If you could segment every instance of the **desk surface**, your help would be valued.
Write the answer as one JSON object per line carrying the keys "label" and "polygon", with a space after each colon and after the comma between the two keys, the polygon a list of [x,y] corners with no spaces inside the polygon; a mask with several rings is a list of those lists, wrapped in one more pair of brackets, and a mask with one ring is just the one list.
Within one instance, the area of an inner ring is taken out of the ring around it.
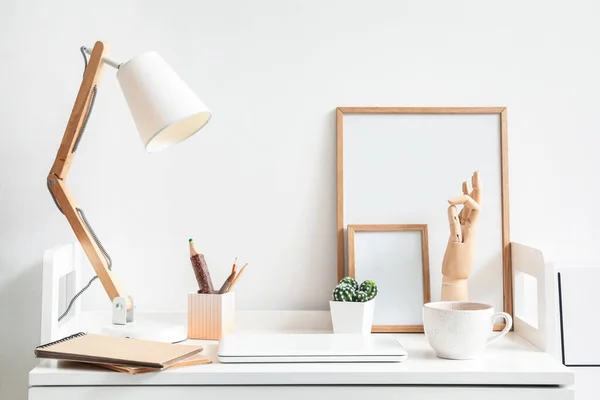
{"label": "desk surface", "polygon": [[549,355],[541,351],[515,333],[509,333],[506,337],[489,346],[484,356],[477,360],[462,361],[446,360],[436,357],[423,334],[397,334],[408,355],[408,360],[401,363],[363,363],[277,364],[221,364],[216,360],[217,343],[212,341],[187,341],[191,343],[204,345],[204,353],[212,360],[213,364],[188,367],[153,373],[131,375],[109,371],[101,368],[44,360],[30,372],[29,381],[30,386],[139,385],[352,385],[573,385],[574,374]]}

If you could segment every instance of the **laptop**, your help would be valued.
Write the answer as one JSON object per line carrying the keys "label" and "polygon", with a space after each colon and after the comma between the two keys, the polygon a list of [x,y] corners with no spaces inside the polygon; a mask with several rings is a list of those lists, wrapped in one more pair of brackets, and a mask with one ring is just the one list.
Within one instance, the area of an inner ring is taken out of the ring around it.
{"label": "laptop", "polygon": [[304,334],[245,333],[223,335],[219,343],[217,356],[220,363],[282,363],[361,362],[400,362],[407,359],[407,353],[395,336],[384,334],[358,335],[350,334]]}

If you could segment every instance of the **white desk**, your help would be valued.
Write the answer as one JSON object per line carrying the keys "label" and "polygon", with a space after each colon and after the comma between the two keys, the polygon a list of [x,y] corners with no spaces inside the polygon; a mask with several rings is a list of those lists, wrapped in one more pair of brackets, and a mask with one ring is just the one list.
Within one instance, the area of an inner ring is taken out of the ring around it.
{"label": "white desk", "polygon": [[[297,400],[309,398],[313,400],[332,399],[364,400],[365,396],[382,400],[402,398],[432,399],[443,395],[445,400],[496,400],[509,398],[513,400],[527,399],[564,400],[573,399],[574,374],[548,354],[541,351],[515,333],[510,333],[507,337],[490,346],[482,359],[467,361],[444,360],[435,357],[423,334],[404,334],[398,335],[410,358],[402,363],[310,364],[220,364],[216,359],[217,342],[207,341],[191,341],[205,346],[205,354],[213,360],[213,364],[189,367],[148,374],[128,375],[92,367],[67,364],[46,360],[30,372],[29,400],[70,400],[92,398],[96,400],[145,399],[178,399],[187,396],[215,396],[222,400],[242,398],[267,400],[276,399]],[[286,321],[308,321],[292,317],[275,319],[288,328]],[[326,322],[326,314],[322,314],[320,320]]]}

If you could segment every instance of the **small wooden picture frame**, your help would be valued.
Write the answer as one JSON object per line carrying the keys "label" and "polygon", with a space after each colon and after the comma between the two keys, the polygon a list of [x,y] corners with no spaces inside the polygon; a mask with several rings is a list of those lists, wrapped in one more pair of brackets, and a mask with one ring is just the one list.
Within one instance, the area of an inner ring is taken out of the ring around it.
{"label": "small wooden picture frame", "polygon": [[[362,225],[348,225],[348,275],[361,282],[367,279],[373,279],[378,284],[378,294],[375,301],[375,313],[372,332],[415,333],[424,333],[422,322],[422,305],[430,301],[430,273],[427,224],[366,224]],[[369,233],[364,240],[357,240],[358,233]]]}

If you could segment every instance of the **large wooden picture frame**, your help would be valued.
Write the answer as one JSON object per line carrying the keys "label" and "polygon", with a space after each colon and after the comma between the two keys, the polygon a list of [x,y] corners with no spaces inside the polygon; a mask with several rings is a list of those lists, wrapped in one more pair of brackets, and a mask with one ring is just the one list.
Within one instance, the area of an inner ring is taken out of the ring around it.
{"label": "large wooden picture frame", "polygon": [[[388,264],[392,262],[394,271],[383,278],[374,278],[380,286],[394,287],[398,288],[399,293],[394,293],[397,301],[409,303],[408,299],[404,299],[404,293],[400,289],[400,285],[419,286],[419,278],[423,290],[422,295],[417,298],[411,299],[410,304],[412,308],[408,314],[416,321],[421,319],[422,305],[430,301],[430,278],[429,255],[427,224],[364,224],[362,225],[348,225],[348,275],[357,278],[356,255],[356,233],[396,233],[415,232],[419,234],[418,244],[420,249],[410,249],[403,248],[398,243],[394,243],[394,249],[383,249],[375,250],[375,253],[382,253],[375,256],[374,259],[388,256],[388,250],[392,250],[391,253],[397,253],[401,258],[394,260],[385,260]],[[423,333],[423,324],[384,325],[373,323],[372,332],[415,333]],[[384,308],[389,309],[390,305],[381,304],[381,296],[378,295],[376,313]],[[417,269],[412,265],[405,265],[411,257],[414,263],[418,257],[418,270],[407,271],[406,269]],[[403,305],[395,303],[390,306],[399,310]],[[399,274],[401,279],[394,280],[392,274]],[[416,283],[405,277],[409,276],[416,277]],[[376,264],[369,267],[376,268],[380,265]],[[367,277],[371,278],[367,272]]]}
{"label": "large wooden picture frame", "polygon": [[[506,107],[338,107],[336,111],[337,156],[337,270],[338,280],[346,276],[347,269],[346,246],[346,227],[351,224],[413,222],[405,220],[389,220],[345,221],[345,204],[348,200],[345,191],[345,156],[344,152],[345,136],[344,130],[345,118],[358,118],[360,113],[369,116],[411,117],[419,118],[419,127],[437,119],[457,116],[461,118],[472,117],[469,121],[476,121],[483,117],[488,118],[486,127],[496,123],[497,137],[485,137],[485,144],[490,143],[498,149],[497,164],[493,165],[499,176],[494,176],[494,185],[498,198],[494,197],[497,208],[492,209],[484,203],[483,213],[488,216],[492,215],[498,222],[494,224],[502,232],[494,232],[498,237],[498,255],[495,264],[501,266],[502,271],[488,269],[480,274],[479,279],[487,279],[488,283],[494,280],[496,275],[502,279],[502,287],[497,294],[498,301],[497,308],[503,307],[503,311],[513,314],[512,277],[510,242],[508,166],[507,111]],[[390,176],[410,176],[419,172],[420,165],[415,165],[410,170],[400,171],[385,171]],[[365,140],[378,133],[376,125],[373,129],[369,127],[363,128]],[[457,188],[452,194],[448,191],[448,197],[460,194],[460,181],[453,177],[451,182]],[[407,197],[420,191],[419,187],[406,187]],[[436,272],[439,268],[437,260],[432,260],[432,271]],[[471,176],[461,171],[460,180],[469,180]],[[482,177],[484,185],[491,180],[489,174]],[[458,153],[457,157],[469,157],[470,153]],[[442,197],[438,199],[443,209],[446,199]],[[434,165],[430,168],[444,169],[446,165]],[[441,248],[436,241],[434,249],[439,252]],[[361,123],[369,125],[365,117]],[[470,143],[463,143],[463,147],[467,148]],[[419,222],[430,223],[420,218]],[[346,121],[348,125],[357,121]],[[431,143],[432,150],[437,143]],[[471,147],[468,151],[478,151]],[[497,163],[495,158],[489,163]],[[440,214],[440,218],[445,218],[445,214]],[[402,208],[402,201],[397,205]],[[439,129],[436,134],[439,139]],[[494,273],[494,279],[489,274]],[[439,237],[438,232],[433,232]],[[430,246],[435,244],[431,241]],[[430,240],[432,234],[430,229]]]}

